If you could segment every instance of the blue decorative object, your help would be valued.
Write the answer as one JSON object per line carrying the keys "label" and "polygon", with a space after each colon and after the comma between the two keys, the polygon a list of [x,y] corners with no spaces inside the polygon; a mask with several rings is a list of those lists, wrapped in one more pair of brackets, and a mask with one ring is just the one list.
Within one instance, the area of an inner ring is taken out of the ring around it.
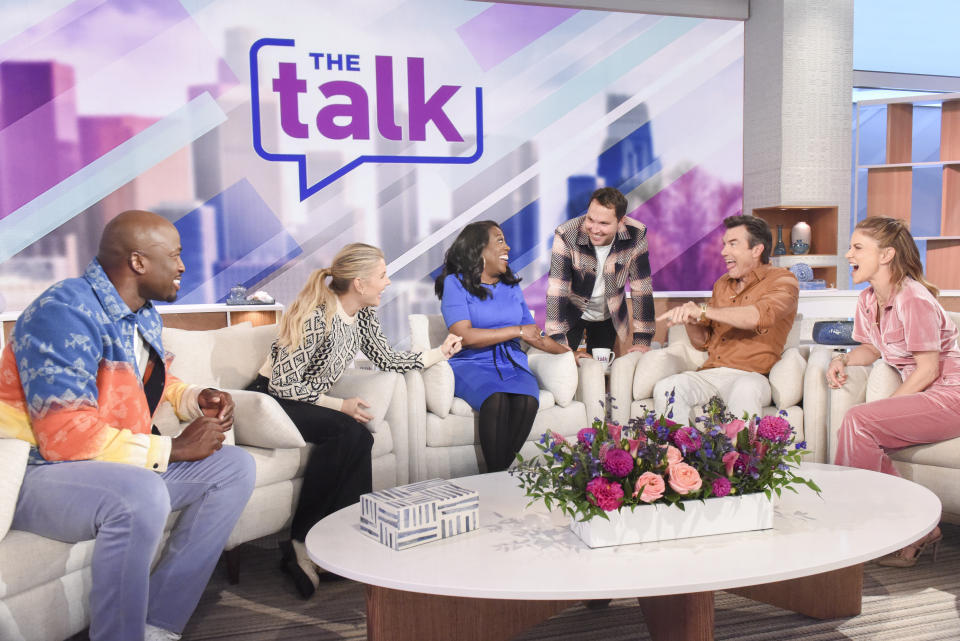
{"label": "blue decorative object", "polygon": [[853,320],[838,320],[836,321],[819,321],[815,322],[812,330],[812,337],[815,342],[819,344],[832,345],[858,345],[859,343],[851,338],[854,324]]}
{"label": "blue decorative object", "polygon": [[228,305],[240,305],[247,304],[246,293],[246,289],[242,284],[238,284],[230,289],[230,294],[226,302]]}
{"label": "blue decorative object", "polygon": [[822,290],[827,288],[827,284],[825,280],[821,279],[813,279],[809,281],[800,281],[798,284],[798,288],[802,290]]}
{"label": "blue decorative object", "polygon": [[793,254],[797,255],[801,255],[806,254],[809,250],[809,245],[807,242],[800,240],[794,240],[791,244],[791,250]]}
{"label": "blue decorative object", "polygon": [[783,241],[783,225],[777,225],[777,241],[771,255],[777,256],[784,255],[786,254],[786,247]]}
{"label": "blue decorative object", "polygon": [[797,263],[788,268],[797,278],[801,282],[808,282],[813,280],[813,270],[807,263]]}

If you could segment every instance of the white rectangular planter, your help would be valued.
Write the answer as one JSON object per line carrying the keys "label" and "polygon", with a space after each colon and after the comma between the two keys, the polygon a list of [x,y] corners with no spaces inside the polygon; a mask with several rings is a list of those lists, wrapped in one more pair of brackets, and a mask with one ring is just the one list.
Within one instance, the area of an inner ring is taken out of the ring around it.
{"label": "white rectangular planter", "polygon": [[607,512],[610,521],[597,517],[582,522],[571,519],[570,527],[590,548],[702,536],[772,528],[773,522],[774,504],[762,493],[732,496],[687,501],[683,503],[685,510],[666,504],[659,504],[638,506],[632,511],[627,507],[615,512]]}

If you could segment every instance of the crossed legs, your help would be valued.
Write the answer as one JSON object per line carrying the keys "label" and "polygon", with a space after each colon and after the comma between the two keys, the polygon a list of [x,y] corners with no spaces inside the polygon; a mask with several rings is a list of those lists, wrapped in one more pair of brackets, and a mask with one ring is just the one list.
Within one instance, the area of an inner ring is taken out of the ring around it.
{"label": "crossed legs", "polygon": [[691,411],[697,411],[715,395],[719,395],[733,414],[739,418],[745,412],[749,415],[760,415],[762,408],[771,402],[771,391],[769,380],[763,374],[730,368],[721,367],[695,371],[683,372],[660,380],[654,387],[654,410],[659,415],[668,413],[668,400],[672,392],[674,399],[672,407],[672,419],[678,423],[691,424]]}

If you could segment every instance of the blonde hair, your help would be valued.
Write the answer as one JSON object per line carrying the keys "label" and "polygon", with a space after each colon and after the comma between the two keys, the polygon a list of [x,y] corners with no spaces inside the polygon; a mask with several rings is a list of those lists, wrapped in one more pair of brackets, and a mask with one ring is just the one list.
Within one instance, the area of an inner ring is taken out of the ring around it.
{"label": "blonde hair", "polygon": [[875,240],[881,248],[891,247],[896,251],[890,266],[892,284],[899,286],[905,277],[910,277],[921,284],[935,297],[939,297],[939,289],[924,278],[922,263],[919,255],[919,251],[906,223],[899,219],[887,217],[873,216],[860,221],[856,224],[855,229],[865,233]]}
{"label": "blonde hair", "polygon": [[[288,347],[300,345],[303,335],[303,326],[306,319],[321,305],[324,309],[325,333],[330,331],[331,322],[336,309],[336,296],[347,292],[353,279],[369,277],[384,256],[379,248],[363,243],[351,243],[340,250],[334,258],[330,267],[317,270],[311,273],[298,296],[285,312],[282,317],[278,334],[278,341],[280,345]],[[329,276],[331,280],[329,284],[325,281]]]}

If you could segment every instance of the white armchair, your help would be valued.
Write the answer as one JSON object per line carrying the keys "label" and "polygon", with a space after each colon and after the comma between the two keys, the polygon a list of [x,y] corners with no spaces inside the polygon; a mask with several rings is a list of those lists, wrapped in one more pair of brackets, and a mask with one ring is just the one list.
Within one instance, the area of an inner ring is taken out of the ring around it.
{"label": "white armchair", "polygon": [[[479,442],[476,414],[464,400],[454,396],[454,377],[452,369],[447,362],[441,362],[425,370],[405,373],[409,405],[409,453],[411,482],[437,477],[450,478],[478,473],[484,469]],[[572,353],[553,355],[532,348],[527,351],[529,365],[540,386],[539,410],[529,437],[521,452],[525,457],[538,453],[534,443],[548,428],[565,436],[573,436],[597,416],[603,416],[604,380],[601,364],[586,358],[578,369]],[[441,343],[448,331],[441,315],[410,315],[411,349],[419,351]]]}
{"label": "white armchair", "polygon": [[[939,497],[943,505],[944,519],[950,522],[960,523],[960,437],[937,443],[918,445],[888,452],[898,472],[905,478],[927,487]],[[829,462],[833,461],[836,453],[838,432],[845,414],[854,405],[890,397],[902,381],[898,371],[880,359],[868,366],[851,366],[847,368],[847,381],[841,388],[829,390],[828,436]],[[960,313],[947,312],[954,324],[960,327]]]}
{"label": "white armchair", "polygon": [[[611,367],[610,378],[611,418],[623,424],[633,417],[639,416],[654,407],[653,390],[657,382],[666,377],[686,371],[698,369],[706,360],[707,354],[691,346],[684,326],[674,326],[669,329],[667,347],[643,353],[629,353],[616,358]],[[800,405],[803,393],[804,374],[806,366],[806,348],[799,348],[800,319],[798,315],[788,338],[781,358],[774,366],[769,375],[772,391],[773,404],[762,409],[764,415],[774,414],[782,410],[786,410],[786,418],[797,431],[797,441],[804,439],[804,411]]]}

